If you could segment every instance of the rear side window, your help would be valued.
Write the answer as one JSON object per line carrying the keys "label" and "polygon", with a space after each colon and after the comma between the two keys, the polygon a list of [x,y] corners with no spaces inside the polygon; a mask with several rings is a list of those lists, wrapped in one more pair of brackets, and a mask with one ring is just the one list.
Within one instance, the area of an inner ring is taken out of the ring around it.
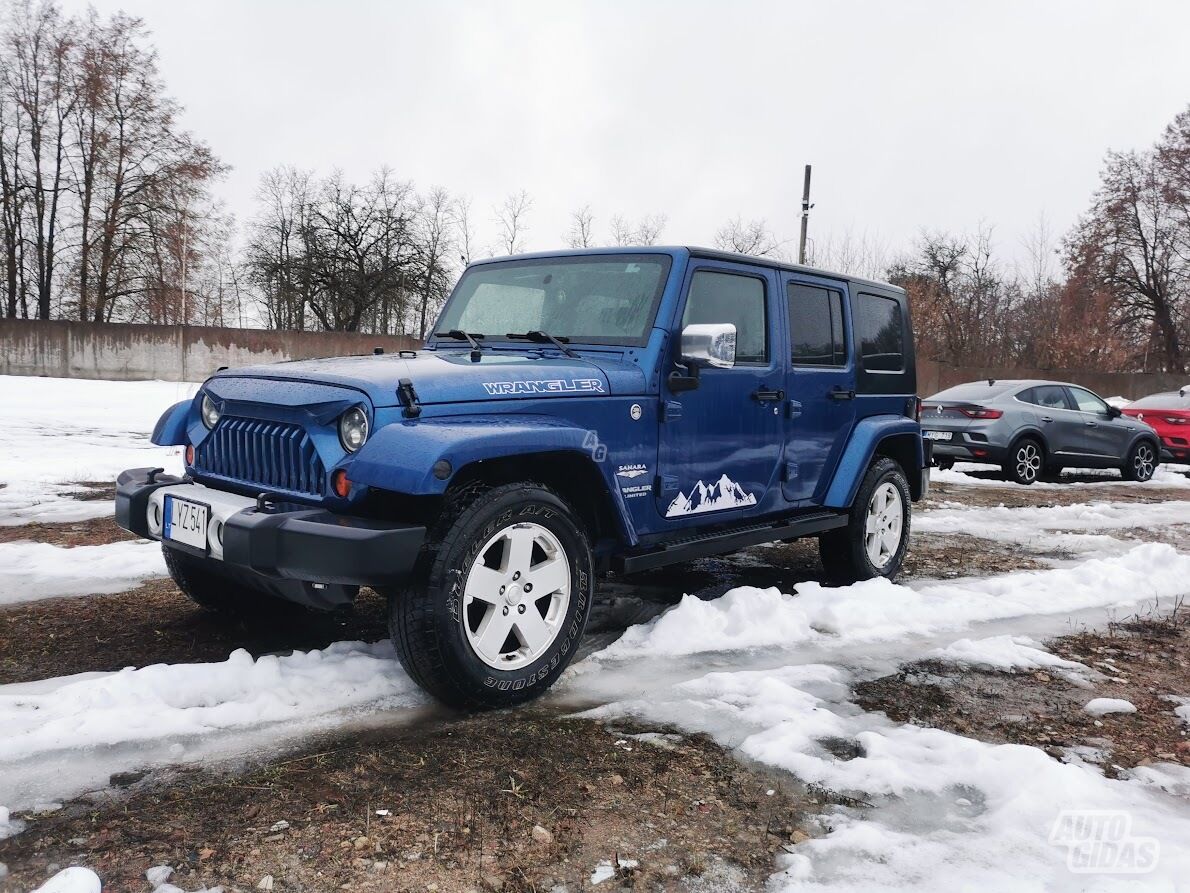
{"label": "rear side window", "polygon": [[764,281],[756,277],[705,270],[699,270],[693,276],[682,321],[683,327],[690,324],[734,324],[737,332],[736,351],[736,363],[765,363],[768,358],[767,321]]}
{"label": "rear side window", "polygon": [[1058,409],[1067,409],[1071,408],[1066,398],[1065,389],[1058,386],[1044,385],[1031,388],[1018,395],[1018,400],[1045,408]]}
{"label": "rear side window", "polygon": [[842,366],[846,364],[842,301],[842,293],[829,289],[791,283],[788,287],[789,313],[793,364],[808,366]]}
{"label": "rear side window", "polygon": [[855,325],[860,347],[861,362],[866,371],[887,372],[901,372],[904,368],[904,323],[900,305],[895,299],[861,293],[856,304],[857,316]]}

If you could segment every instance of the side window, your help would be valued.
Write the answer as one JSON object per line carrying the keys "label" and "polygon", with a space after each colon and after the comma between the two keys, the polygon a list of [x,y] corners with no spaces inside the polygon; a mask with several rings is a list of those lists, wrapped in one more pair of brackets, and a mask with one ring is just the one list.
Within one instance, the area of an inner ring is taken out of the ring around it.
{"label": "side window", "polygon": [[1021,393],[1017,399],[1041,407],[1055,409],[1069,409],[1063,387],[1044,385],[1035,387]]}
{"label": "side window", "polygon": [[765,363],[768,357],[767,316],[765,302],[765,284],[762,279],[750,276],[706,270],[696,271],[692,279],[682,321],[682,327],[691,324],[735,324],[737,333],[736,352],[736,363]]}
{"label": "side window", "polygon": [[846,364],[842,302],[842,293],[823,288],[791,283],[788,287],[789,313],[793,364],[812,366],[841,366]]}
{"label": "side window", "polygon": [[900,305],[896,300],[874,295],[860,294],[856,303],[856,321],[855,326],[860,346],[860,353],[864,370],[871,371],[901,372],[904,368],[904,323]]}
{"label": "side window", "polygon": [[1078,410],[1083,412],[1105,414],[1108,410],[1107,404],[1095,394],[1082,388],[1071,387],[1067,389],[1072,396]]}

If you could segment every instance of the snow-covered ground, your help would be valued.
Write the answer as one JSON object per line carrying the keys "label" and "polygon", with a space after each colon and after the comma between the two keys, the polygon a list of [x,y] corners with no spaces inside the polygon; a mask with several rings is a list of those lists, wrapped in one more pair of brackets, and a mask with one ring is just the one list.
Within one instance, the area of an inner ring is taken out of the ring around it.
{"label": "snow-covered ground", "polygon": [[[788,592],[744,586],[710,602],[691,597],[571,668],[545,703],[599,717],[627,716],[709,734],[741,755],[873,804],[863,811],[839,807],[820,821],[827,833],[798,844],[774,870],[773,890],[1076,890],[1173,890],[1190,875],[1190,771],[1163,763],[1109,781],[1094,765],[1058,762],[1036,748],[987,744],[940,730],[903,725],[857,707],[851,685],[925,656],[976,666],[1049,670],[1077,675],[1092,686],[1095,672],[1047,653],[1039,642],[1078,623],[1095,624],[1190,592],[1190,548],[1126,539],[1123,531],[1190,525],[1190,497],[1143,505],[1112,500],[1117,481],[1036,486],[1087,489],[1086,504],[1045,508],[976,507],[961,503],[962,487],[1014,487],[955,471],[936,475],[961,495],[915,516],[915,530],[940,535],[963,533],[1011,544],[1043,562],[1044,570],[898,585],[879,580],[831,590],[809,581]],[[273,751],[317,730],[350,724],[412,722],[427,710],[427,702],[402,672],[388,644],[339,643],[320,651],[254,658],[240,651],[217,663],[159,665],[0,687],[0,804],[22,810],[100,786],[111,772]],[[0,524],[96,517],[111,510],[110,503],[78,502],[62,494],[69,481],[109,479],[124,466],[177,464],[175,453],[149,445],[146,437],[163,408],[194,393],[190,385],[4,379],[0,420]],[[132,543],[74,548],[0,543],[0,604],[23,598],[119,591],[160,570],[154,547]],[[1077,841],[1063,823],[1070,815],[1126,815],[1130,841],[1157,842],[1159,856],[1144,874],[1079,874]],[[858,743],[860,756],[840,760],[822,742],[841,738]],[[1190,480],[1165,468],[1152,488],[1190,489]],[[1190,692],[1171,692],[1171,710],[1182,712]],[[0,836],[20,830],[0,812]]]}

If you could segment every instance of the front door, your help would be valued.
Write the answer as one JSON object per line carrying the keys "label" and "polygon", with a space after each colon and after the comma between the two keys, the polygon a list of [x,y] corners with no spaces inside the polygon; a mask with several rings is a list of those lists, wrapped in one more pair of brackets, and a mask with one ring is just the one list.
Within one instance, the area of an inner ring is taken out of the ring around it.
{"label": "front door", "polygon": [[[674,393],[663,383],[657,486],[657,510],[666,520],[675,525],[740,520],[769,508],[783,452],[784,344],[777,336],[777,323],[781,318],[775,304],[775,277],[770,270],[726,262],[696,261],[687,275],[685,300],[675,329],[697,323],[735,324],[737,333],[735,367],[700,369],[696,388]],[[672,340],[671,367],[680,362],[680,335]]]}
{"label": "front door", "polygon": [[849,311],[845,288],[841,283],[786,275],[782,281],[788,312],[789,338],[792,364],[788,373],[787,438],[782,488],[786,499],[793,501],[819,499],[824,495],[855,418],[856,372],[845,332],[850,331],[845,314]]}
{"label": "front door", "polygon": [[1082,419],[1082,426],[1084,453],[1106,461],[1110,464],[1119,464],[1130,441],[1132,433],[1123,425],[1116,423],[1110,414],[1108,404],[1094,393],[1080,387],[1071,386],[1067,388]]}

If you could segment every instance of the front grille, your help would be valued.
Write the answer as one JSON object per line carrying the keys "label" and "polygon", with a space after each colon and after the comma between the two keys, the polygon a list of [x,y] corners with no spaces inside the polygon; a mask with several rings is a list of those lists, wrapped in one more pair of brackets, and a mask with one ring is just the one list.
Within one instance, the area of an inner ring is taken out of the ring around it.
{"label": "front grille", "polygon": [[195,465],[198,471],[271,490],[282,490],[320,496],[324,489],[325,469],[305,428],[291,424],[225,416],[196,450]]}

